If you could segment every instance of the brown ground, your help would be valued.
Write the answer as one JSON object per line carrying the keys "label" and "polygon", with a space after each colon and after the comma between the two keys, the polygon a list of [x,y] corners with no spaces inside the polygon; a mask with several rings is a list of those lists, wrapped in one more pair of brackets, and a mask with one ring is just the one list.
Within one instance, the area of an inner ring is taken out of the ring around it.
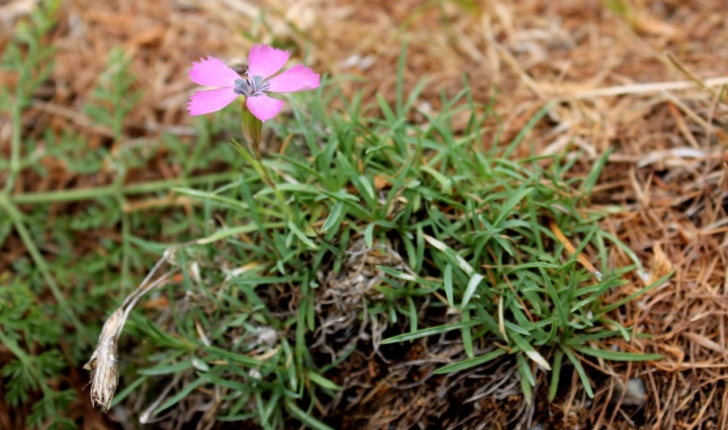
{"label": "brown ground", "polygon": [[[109,131],[95,127],[78,109],[91,91],[112,47],[124,46],[145,95],[124,126],[129,137],[156,137],[162,129],[188,133],[185,101],[193,85],[185,76],[191,61],[210,54],[232,61],[243,61],[250,46],[257,41],[286,45],[316,69],[334,75],[351,74],[369,78],[367,84],[356,84],[369,98],[378,93],[393,101],[396,63],[404,36],[408,39],[407,86],[412,88],[422,76],[432,78],[422,97],[437,111],[439,90],[454,96],[462,87],[462,73],[468,76],[476,101],[487,102],[497,89],[495,109],[502,116],[505,141],[516,134],[545,101],[556,100],[547,118],[529,136],[542,153],[579,151],[586,167],[609,148],[615,148],[595,190],[594,208],[618,204],[625,209],[609,217],[603,226],[633,250],[650,271],[620,291],[621,297],[674,269],[674,279],[626,308],[623,324],[635,324],[656,337],[638,348],[665,355],[664,362],[614,367],[612,371],[621,377],[640,377],[646,382],[647,400],[641,409],[610,403],[615,381],[597,387],[595,401],[589,404],[577,382],[552,406],[537,404],[536,416],[554,428],[574,428],[589,421],[602,428],[728,428],[728,351],[726,347],[727,272],[728,106],[719,100],[720,78],[728,76],[728,3],[722,1],[612,1],[540,0],[509,2],[390,0],[239,0],[68,0],[62,6],[61,23],[51,36],[59,51],[52,79],[51,99],[36,104],[31,114],[58,127],[71,127],[86,132],[92,145],[108,138]],[[416,422],[417,412],[437,401],[425,387],[402,392],[383,391],[363,412],[380,417],[379,422]],[[14,0],[2,3],[0,45],[5,45],[11,26],[34,1]],[[34,184],[20,182],[25,191],[64,188],[73,181],[57,169],[53,180]],[[502,414],[505,403],[483,400],[477,421]],[[0,122],[0,144],[6,152],[7,126]],[[175,166],[162,166],[154,175],[173,175]],[[625,264],[628,258],[616,249],[611,258]],[[260,25],[260,11],[266,11],[267,25]],[[10,78],[0,73],[0,82]]]}

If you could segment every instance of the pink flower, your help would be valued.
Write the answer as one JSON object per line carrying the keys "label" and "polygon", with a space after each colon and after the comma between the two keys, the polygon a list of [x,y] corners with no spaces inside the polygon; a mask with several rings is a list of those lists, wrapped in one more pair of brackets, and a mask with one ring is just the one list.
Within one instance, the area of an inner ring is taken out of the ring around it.
{"label": "pink flower", "polygon": [[320,86],[320,75],[301,65],[297,65],[272,78],[284,65],[289,57],[290,53],[266,45],[256,44],[250,51],[248,64],[247,79],[243,78],[217,58],[211,56],[194,63],[189,74],[192,81],[200,85],[217,87],[221,88],[205,91],[197,91],[191,95],[187,108],[192,116],[218,111],[232,102],[240,95],[245,96],[247,106],[254,116],[264,122],[274,117],[282,109],[283,101],[267,96],[267,92],[285,93],[314,89]]}

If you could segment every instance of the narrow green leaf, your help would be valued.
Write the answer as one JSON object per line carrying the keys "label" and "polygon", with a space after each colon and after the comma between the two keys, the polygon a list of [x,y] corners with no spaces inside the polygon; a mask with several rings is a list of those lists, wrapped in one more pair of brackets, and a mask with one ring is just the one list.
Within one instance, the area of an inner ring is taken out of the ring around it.
{"label": "narrow green leaf", "polygon": [[593,189],[596,184],[600,174],[607,162],[610,155],[614,152],[614,148],[610,147],[604,152],[593,166],[588,176],[584,181],[582,185],[582,193],[586,196],[591,195]]}
{"label": "narrow green leaf", "polygon": [[334,383],[328,379],[310,370],[307,374],[309,380],[322,387],[331,390],[337,391],[341,390],[341,386]]}
{"label": "narrow green leaf", "polygon": [[506,354],[507,350],[500,348],[483,355],[471,358],[458,362],[444,366],[434,371],[435,374],[444,374],[457,372],[481,365],[501,356]]}
{"label": "narrow green leaf", "polygon": [[521,387],[524,397],[524,399],[528,405],[532,405],[532,400],[533,394],[531,381],[533,380],[533,376],[530,371],[528,367],[527,362],[523,357],[519,355],[519,364],[518,369],[520,376],[520,383]]}
{"label": "narrow green leaf", "polygon": [[598,349],[588,347],[579,345],[568,345],[573,349],[586,355],[613,361],[625,361],[629,362],[662,360],[663,356],[659,354],[654,354],[632,353]]}
{"label": "narrow green leaf", "polygon": [[373,231],[375,226],[372,222],[365,229],[364,233],[365,243],[368,248],[371,248],[373,245]]}
{"label": "narrow green leaf", "polygon": [[421,170],[432,175],[435,179],[440,185],[441,189],[444,194],[448,195],[452,193],[452,179],[446,176],[429,166],[426,165],[421,167]]}
{"label": "narrow green leaf", "polygon": [[186,360],[173,364],[167,365],[157,366],[150,368],[144,369],[140,369],[138,372],[139,374],[149,376],[154,376],[179,373],[189,369],[193,367],[193,364],[191,360]]}
{"label": "narrow green leaf", "polygon": [[289,413],[304,424],[314,429],[319,430],[335,430],[329,426],[317,419],[311,416],[299,408],[293,401],[286,399],[285,406]]}
{"label": "narrow green leaf", "polygon": [[474,294],[477,288],[480,283],[484,278],[481,274],[475,273],[470,280],[463,295],[462,303],[461,304],[461,308],[464,309],[467,305]]}
{"label": "narrow green leaf", "polygon": [[259,360],[218,348],[210,346],[204,348],[208,353],[227,359],[231,361],[245,365],[249,367],[257,367],[261,365],[261,363]]}
{"label": "narrow green leaf", "polygon": [[518,348],[526,354],[526,356],[535,362],[540,366],[547,370],[551,370],[551,368],[547,361],[519,334],[515,332],[509,332],[508,337],[513,340],[513,341]]}
{"label": "narrow green leaf", "polygon": [[496,228],[500,227],[501,223],[510,215],[513,210],[521,201],[525,197],[532,192],[533,188],[522,188],[513,195],[509,199],[506,203],[499,208],[499,215],[493,223],[493,227]]}
{"label": "narrow green leaf", "polygon": [[569,360],[575,368],[581,380],[585,390],[587,394],[590,398],[594,398],[594,394],[587,376],[580,362],[576,356],[572,352],[569,348],[562,346],[561,348],[566,355]]}
{"label": "narrow green leaf", "polygon": [[178,392],[164,403],[158,408],[156,409],[154,413],[157,414],[175,405],[189,394],[199,386],[203,384],[205,380],[200,378],[186,385]]}
{"label": "narrow green leaf", "polygon": [[[254,223],[219,230],[213,234],[205,238],[199,239],[194,243],[198,244],[206,244],[218,241],[236,235],[248,233],[258,230],[259,226]],[[284,223],[268,223],[263,226],[271,229],[276,228],[280,228],[284,226]]]}
{"label": "narrow green leaf", "polygon": [[[470,327],[462,327],[461,330],[461,335],[463,346],[467,356],[470,358],[474,357],[474,348],[472,340],[472,335]],[[468,309],[463,309],[462,314],[462,319],[464,323],[469,322],[471,317],[470,310]]]}
{"label": "narrow green leaf", "polygon": [[415,340],[420,338],[443,333],[453,330],[462,329],[460,328],[471,327],[480,324],[480,322],[476,320],[471,320],[471,321],[448,324],[422,329],[415,332],[406,333],[382,340],[381,344],[389,344]]}
{"label": "narrow green leaf", "polygon": [[318,250],[319,248],[311,239],[304,234],[291,219],[287,224],[288,228],[308,247],[313,250]]}
{"label": "narrow green leaf", "polygon": [[[529,386],[535,386],[536,383],[535,378],[531,370],[529,363],[523,355],[519,354],[517,357],[517,361],[519,365],[519,370],[523,379],[527,381]],[[530,394],[530,387],[528,390]]]}
{"label": "narrow green leaf", "polygon": [[362,186],[365,190],[369,199],[374,200],[376,196],[372,185],[368,178],[364,175],[360,175],[359,180]]}
{"label": "narrow green leaf", "polygon": [[247,382],[234,381],[229,379],[213,376],[211,372],[198,372],[197,375],[201,378],[215,385],[227,388],[234,390],[238,392],[243,392],[251,388],[251,384]]}
{"label": "narrow green leaf", "polygon": [[507,158],[511,155],[526,136],[536,125],[550,110],[552,106],[552,102],[549,102],[532,117],[528,122],[520,131],[514,139],[505,150],[503,154],[503,158]]}
{"label": "narrow green leaf", "polygon": [[339,223],[344,213],[343,209],[345,205],[341,202],[337,202],[334,206],[329,215],[325,221],[320,231],[323,233],[327,231]]}
{"label": "narrow green leaf", "polygon": [[454,303],[453,280],[452,278],[453,274],[453,269],[452,265],[448,263],[445,268],[444,273],[444,287],[448,303],[451,308],[454,308]]}
{"label": "narrow green leaf", "polygon": [[549,387],[549,392],[548,396],[550,402],[554,400],[558,390],[558,385],[559,383],[563,357],[563,352],[561,349],[557,349],[554,354],[554,359],[552,367],[550,384]]}
{"label": "narrow green leaf", "polygon": [[601,314],[606,313],[623,305],[646,293],[647,292],[666,282],[673,276],[675,272],[673,271],[652,283],[632,294],[610,305],[606,306],[600,310]]}
{"label": "narrow green leaf", "polygon": [[544,268],[540,267],[539,266],[539,270],[546,285],[547,291],[557,312],[559,325],[562,328],[567,326],[569,322],[568,316],[560,297],[553,284],[551,281],[551,278]]}
{"label": "narrow green leaf", "polygon": [[114,397],[110,405],[110,408],[113,408],[121,402],[130,394],[142,385],[149,378],[146,376],[142,376],[127,386]]}
{"label": "narrow green leaf", "polygon": [[418,322],[419,320],[418,315],[418,311],[413,299],[412,300],[412,296],[407,296],[407,299],[409,311],[410,329],[411,332],[416,332],[418,329]]}

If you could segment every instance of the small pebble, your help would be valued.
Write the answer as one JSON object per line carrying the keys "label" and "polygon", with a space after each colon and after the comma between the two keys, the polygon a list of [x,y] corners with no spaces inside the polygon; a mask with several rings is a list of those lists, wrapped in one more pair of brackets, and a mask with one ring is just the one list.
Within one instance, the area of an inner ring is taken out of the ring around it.
{"label": "small pebble", "polygon": [[[643,405],[645,401],[646,391],[644,381],[640,378],[633,378],[628,381],[626,388],[626,392],[624,392],[624,396],[621,401],[622,405],[637,406]],[[622,396],[624,385],[620,380],[615,387],[612,398],[613,403],[619,400]]]}

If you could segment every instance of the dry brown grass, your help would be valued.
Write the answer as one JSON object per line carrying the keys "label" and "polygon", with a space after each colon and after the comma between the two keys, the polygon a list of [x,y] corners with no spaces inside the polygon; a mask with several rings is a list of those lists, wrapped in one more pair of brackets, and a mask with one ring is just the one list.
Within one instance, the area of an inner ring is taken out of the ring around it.
{"label": "dry brown grass", "polygon": [[[242,62],[249,47],[256,41],[286,45],[317,69],[334,75],[353,74],[369,78],[368,83],[347,84],[346,91],[363,88],[368,98],[378,94],[394,99],[395,67],[403,38],[408,39],[407,86],[412,87],[421,76],[432,78],[422,97],[436,111],[441,90],[451,96],[461,89],[461,74],[468,75],[476,101],[487,102],[497,88],[495,108],[503,120],[504,139],[514,136],[545,101],[556,100],[548,116],[529,137],[543,153],[564,152],[583,157],[584,168],[609,148],[615,149],[594,193],[593,208],[618,204],[624,209],[605,220],[603,227],[627,244],[649,271],[614,296],[615,300],[675,269],[673,281],[625,307],[622,324],[635,325],[653,335],[653,349],[666,357],[655,365],[614,365],[613,372],[625,378],[643,377],[649,395],[643,407],[622,407],[611,401],[614,384],[598,389],[594,403],[587,403],[577,383],[553,405],[536,404],[536,420],[554,428],[632,428],[728,428],[728,353],[726,339],[728,283],[726,198],[728,194],[728,106],[718,99],[728,74],[728,24],[725,1],[600,2],[596,1],[443,2],[371,0],[279,0],[257,1],[214,0],[108,1],[70,0],[63,5],[61,24],[52,36],[59,52],[53,77],[26,120],[77,129],[88,135],[91,149],[109,142],[109,131],[96,126],[77,109],[90,92],[111,48],[121,45],[133,60],[132,70],[139,78],[145,96],[124,127],[128,139],[158,136],[161,130],[190,134],[184,103],[193,86],[185,75],[191,61],[208,54]],[[396,384],[376,385],[386,372],[364,366],[350,375],[371,388],[351,416],[351,429],[367,414],[369,425],[384,428],[395,422],[398,429],[419,421],[429,410],[447,410],[448,402],[472,397],[477,390],[440,396],[439,386],[427,383],[393,389]],[[507,383],[496,390],[500,396],[479,398],[481,415],[472,417],[455,417],[446,423],[475,428],[485,418],[495,419],[523,409],[517,389]],[[55,189],[86,185],[65,175],[61,166],[53,166],[51,180],[37,183],[19,182],[25,190]],[[18,17],[34,2],[15,0],[2,6],[8,21]],[[174,165],[143,175],[174,176]],[[611,256],[614,263],[628,263],[628,257],[615,250]],[[607,4],[627,4],[624,13],[616,13]],[[483,388],[499,379],[479,375]],[[7,41],[9,25],[0,35],[0,47]],[[259,11],[265,10],[268,27],[260,24]],[[8,131],[3,123],[0,134],[4,146]],[[401,357],[403,367],[418,357]],[[666,55],[671,53],[684,70]]]}

